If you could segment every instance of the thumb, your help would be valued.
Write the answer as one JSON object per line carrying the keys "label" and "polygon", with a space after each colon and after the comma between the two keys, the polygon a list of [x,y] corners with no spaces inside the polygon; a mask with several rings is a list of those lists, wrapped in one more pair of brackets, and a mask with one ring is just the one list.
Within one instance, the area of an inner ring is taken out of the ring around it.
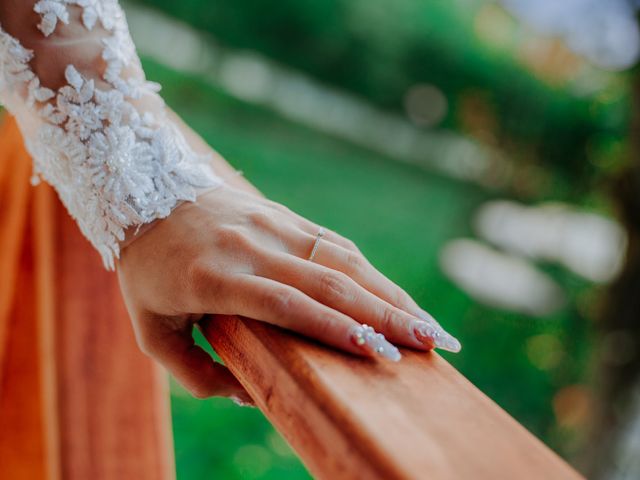
{"label": "thumb", "polygon": [[193,324],[189,323],[183,327],[176,329],[170,327],[175,322],[156,317],[151,321],[145,322],[148,333],[145,337],[144,348],[145,352],[164,366],[187,391],[197,398],[205,398],[213,396],[220,396],[229,397],[241,405],[254,405],[253,400],[239,382],[225,366],[217,362],[204,350],[196,344],[192,336]]}

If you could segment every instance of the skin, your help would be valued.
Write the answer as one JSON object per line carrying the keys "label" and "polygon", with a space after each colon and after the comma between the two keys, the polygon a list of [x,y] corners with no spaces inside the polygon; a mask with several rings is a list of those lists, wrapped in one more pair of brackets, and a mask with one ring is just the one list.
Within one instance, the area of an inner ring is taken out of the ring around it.
{"label": "skin", "polygon": [[[354,337],[354,329],[366,323],[385,335],[390,342],[427,351],[435,346],[432,338],[416,332],[418,316],[425,314],[409,295],[373,267],[352,241],[328,229],[312,262],[307,260],[320,226],[282,205],[267,199],[173,113],[168,111],[169,118],[176,123],[194,150],[210,156],[213,169],[224,181],[223,185],[199,195],[196,201],[181,203],[167,218],[155,221],[136,235],[133,228],[128,231],[117,264],[117,274],[140,348],[167,368],[186,389],[199,398],[216,395],[232,397],[244,403],[253,402],[230,372],[194,343],[192,330],[205,315],[232,314],[245,316],[295,331],[353,355],[377,355],[368,344],[359,344]],[[70,23],[59,25],[51,36],[45,39],[34,26],[40,18],[33,12],[34,0],[0,0],[0,18],[3,28],[36,53],[31,66],[44,86],[55,89],[64,84],[64,68],[71,62],[100,88],[109,88],[102,80],[101,39],[107,33],[98,27],[88,33],[80,23],[80,9],[69,7]],[[158,97],[136,100],[138,108],[154,111],[161,109]],[[122,76],[143,76],[139,65],[132,65]]]}

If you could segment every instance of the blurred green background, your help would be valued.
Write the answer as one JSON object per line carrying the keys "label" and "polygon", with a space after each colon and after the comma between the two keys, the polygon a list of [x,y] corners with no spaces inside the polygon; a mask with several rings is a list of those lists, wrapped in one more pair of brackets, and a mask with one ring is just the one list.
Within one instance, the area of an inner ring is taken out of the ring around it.
{"label": "blurred green background", "polygon": [[[573,52],[559,38],[538,34],[494,2],[479,0],[432,1],[420,0],[302,0],[262,1],[148,0],[124,5],[149,79],[160,82],[167,103],[267,196],[355,241],[374,265],[403,288],[462,342],[464,348],[458,355],[444,354],[464,375],[548,445],[570,461],[577,461],[585,450],[595,403],[594,382],[602,339],[597,330],[614,273],[588,276],[557,257],[504,252],[477,228],[478,209],[497,199],[535,207],[543,202],[561,202],[567,211],[593,214],[614,234],[624,228],[618,223],[613,183],[629,164],[628,139],[632,71],[606,72]],[[310,477],[291,450],[256,409],[241,408],[224,399],[195,400],[173,384],[172,403],[178,475],[179,479],[293,479]],[[477,274],[467,284],[443,253],[457,239],[469,239],[476,248]],[[513,293],[515,300],[506,306],[493,298],[512,294],[501,289],[510,278],[500,266],[504,257],[506,267],[525,264],[531,291]],[[598,246],[620,262],[624,243],[604,242]],[[473,290],[478,280],[494,286],[494,297]],[[524,295],[529,304],[516,301]]]}

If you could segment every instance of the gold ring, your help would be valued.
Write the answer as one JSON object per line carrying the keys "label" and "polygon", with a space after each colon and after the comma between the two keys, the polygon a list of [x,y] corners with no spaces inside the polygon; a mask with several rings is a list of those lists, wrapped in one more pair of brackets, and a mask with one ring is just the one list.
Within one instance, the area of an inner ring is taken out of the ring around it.
{"label": "gold ring", "polygon": [[325,232],[325,231],[324,227],[320,227],[320,229],[316,236],[314,244],[310,255],[308,259],[308,260],[312,261],[315,255],[319,245],[320,239],[324,236]]}

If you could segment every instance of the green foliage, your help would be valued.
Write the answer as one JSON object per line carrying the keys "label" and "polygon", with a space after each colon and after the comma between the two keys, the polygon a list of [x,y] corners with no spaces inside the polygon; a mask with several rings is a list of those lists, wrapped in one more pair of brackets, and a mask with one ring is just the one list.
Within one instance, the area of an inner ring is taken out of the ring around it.
{"label": "green foliage", "polygon": [[197,401],[192,398],[178,386],[174,384],[172,397],[173,425],[175,441],[178,478],[187,480],[200,479],[248,480],[253,479],[270,480],[293,479],[306,479],[310,477],[289,447],[257,409],[242,408],[225,399],[212,399]]}

